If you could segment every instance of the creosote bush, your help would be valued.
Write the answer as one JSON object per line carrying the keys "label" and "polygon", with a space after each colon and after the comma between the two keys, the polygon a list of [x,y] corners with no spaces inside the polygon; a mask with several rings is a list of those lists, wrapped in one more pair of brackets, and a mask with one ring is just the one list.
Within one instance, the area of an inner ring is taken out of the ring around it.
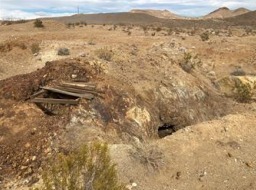
{"label": "creosote bush", "polygon": [[202,41],[206,41],[209,40],[209,36],[208,32],[205,32],[200,35]]}
{"label": "creosote bush", "polygon": [[39,53],[40,49],[40,48],[38,43],[33,43],[31,46],[31,52],[34,54]]}
{"label": "creosote bush", "polygon": [[59,48],[58,51],[57,55],[64,56],[70,55],[70,52],[68,48]]}
{"label": "creosote bush", "polygon": [[43,23],[40,19],[36,19],[34,22],[34,27],[39,28],[43,28],[44,27]]}
{"label": "creosote bush", "polygon": [[110,50],[106,47],[99,49],[95,51],[95,53],[99,58],[107,61],[111,61],[111,60],[113,56],[113,54],[112,50]]}
{"label": "creosote bush", "polygon": [[46,170],[43,174],[43,190],[120,190],[125,189],[118,182],[115,166],[111,162],[110,157],[108,153],[108,148],[106,144],[95,143],[95,144],[83,146],[79,151],[68,154],[70,155],[65,155],[61,154],[58,158],[49,165]]}
{"label": "creosote bush", "polygon": [[253,95],[253,88],[249,85],[251,84],[245,84],[241,82],[236,81],[234,89],[235,93],[235,94],[234,98],[239,102],[246,103],[250,102],[251,99]]}
{"label": "creosote bush", "polygon": [[202,65],[201,59],[197,56],[199,55],[192,55],[191,53],[187,52],[188,53],[184,53],[184,57],[183,58],[179,64],[183,70],[187,72],[188,73],[190,73],[193,69],[198,68],[200,68]]}
{"label": "creosote bush", "polygon": [[160,170],[160,168],[164,166],[165,162],[164,161],[164,154],[160,151],[159,147],[152,145],[144,143],[140,143],[138,144],[134,144],[135,151],[132,151],[130,152],[131,156],[137,160],[143,165],[150,171],[155,172],[159,170]]}

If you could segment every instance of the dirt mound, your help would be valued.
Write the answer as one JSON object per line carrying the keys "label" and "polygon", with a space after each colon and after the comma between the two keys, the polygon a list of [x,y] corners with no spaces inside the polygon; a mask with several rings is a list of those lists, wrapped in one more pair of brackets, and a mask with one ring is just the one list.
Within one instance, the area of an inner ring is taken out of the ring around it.
{"label": "dirt mound", "polygon": [[76,64],[77,62],[67,60],[66,62],[58,62],[46,63],[46,66],[42,69],[26,75],[20,75],[4,80],[0,81],[1,96],[0,105],[0,127],[1,131],[0,136],[1,147],[0,152],[0,166],[1,164],[0,176],[2,181],[9,177],[21,177],[28,178],[28,183],[32,183],[38,180],[38,171],[42,166],[42,162],[52,154],[53,148],[51,145],[53,139],[55,139],[58,132],[68,121],[70,109],[66,111],[62,110],[63,114],[50,117],[44,114],[44,112],[32,103],[24,102],[30,95],[39,90],[40,86],[54,84],[63,80],[70,80],[73,73],[85,80],[89,80],[92,75],[83,64]]}
{"label": "dirt mound", "polygon": [[[69,61],[65,62],[61,61],[57,61],[55,62],[47,62],[44,68],[40,70],[33,72],[29,74],[20,75],[13,77],[0,81],[0,87],[1,89],[0,96],[6,99],[10,99],[19,100],[19,101],[28,99],[30,95],[31,95],[39,90],[41,86],[49,85],[53,84],[62,80],[67,81],[71,79],[72,74],[76,73],[77,75],[85,80],[89,80],[91,75],[88,71],[75,61]],[[86,68],[86,63],[85,66]]]}

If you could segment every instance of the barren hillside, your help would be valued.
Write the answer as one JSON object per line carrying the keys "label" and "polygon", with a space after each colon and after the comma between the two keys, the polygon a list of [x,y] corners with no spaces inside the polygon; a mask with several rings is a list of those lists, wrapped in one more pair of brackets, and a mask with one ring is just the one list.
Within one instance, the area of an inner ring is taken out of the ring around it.
{"label": "barren hillside", "polygon": [[144,9],[134,9],[129,12],[134,13],[142,13],[154,16],[154,17],[166,19],[180,19],[184,18],[171,12],[167,10],[160,10]]}
{"label": "barren hillside", "polygon": [[205,19],[209,19],[222,18],[220,19],[226,18],[233,17],[244,14],[250,12],[250,10],[243,8],[239,8],[235,10],[230,10],[230,9],[226,7],[222,7],[212,12],[205,16],[204,17]]}

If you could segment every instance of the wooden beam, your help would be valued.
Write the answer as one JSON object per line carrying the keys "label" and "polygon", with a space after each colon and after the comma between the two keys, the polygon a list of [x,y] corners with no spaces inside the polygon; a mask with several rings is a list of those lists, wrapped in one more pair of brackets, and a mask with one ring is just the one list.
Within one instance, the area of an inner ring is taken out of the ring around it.
{"label": "wooden beam", "polygon": [[88,93],[88,91],[86,90],[80,89],[69,87],[60,86],[56,86],[55,88],[65,91],[66,91],[74,93],[80,93],[78,94]]}
{"label": "wooden beam", "polygon": [[49,87],[41,87],[42,89],[57,93],[63,94],[76,97],[83,98],[90,100],[94,98],[95,97],[91,94],[87,93],[85,94],[84,92],[84,94],[69,92],[55,88]]}
{"label": "wooden beam", "polygon": [[57,104],[62,104],[77,105],[79,102],[79,100],[65,99],[61,99],[45,98],[33,98],[35,99],[31,99],[30,102],[37,103],[42,103]]}
{"label": "wooden beam", "polygon": [[56,86],[55,88],[66,91],[70,92],[79,93],[84,94],[82,93],[87,93],[97,95],[100,93],[105,93],[102,91],[96,90],[86,89],[82,89],[78,88],[80,89],[76,88],[63,86]]}
{"label": "wooden beam", "polygon": [[28,99],[31,99],[36,97],[46,92],[44,91],[46,90],[41,90],[31,95]]}

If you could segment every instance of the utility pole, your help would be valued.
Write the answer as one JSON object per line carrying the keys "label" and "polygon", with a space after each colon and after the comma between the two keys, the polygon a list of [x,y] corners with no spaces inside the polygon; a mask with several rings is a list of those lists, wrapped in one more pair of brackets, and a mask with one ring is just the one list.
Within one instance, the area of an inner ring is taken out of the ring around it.
{"label": "utility pole", "polygon": [[77,12],[79,15],[79,5],[77,8]]}

